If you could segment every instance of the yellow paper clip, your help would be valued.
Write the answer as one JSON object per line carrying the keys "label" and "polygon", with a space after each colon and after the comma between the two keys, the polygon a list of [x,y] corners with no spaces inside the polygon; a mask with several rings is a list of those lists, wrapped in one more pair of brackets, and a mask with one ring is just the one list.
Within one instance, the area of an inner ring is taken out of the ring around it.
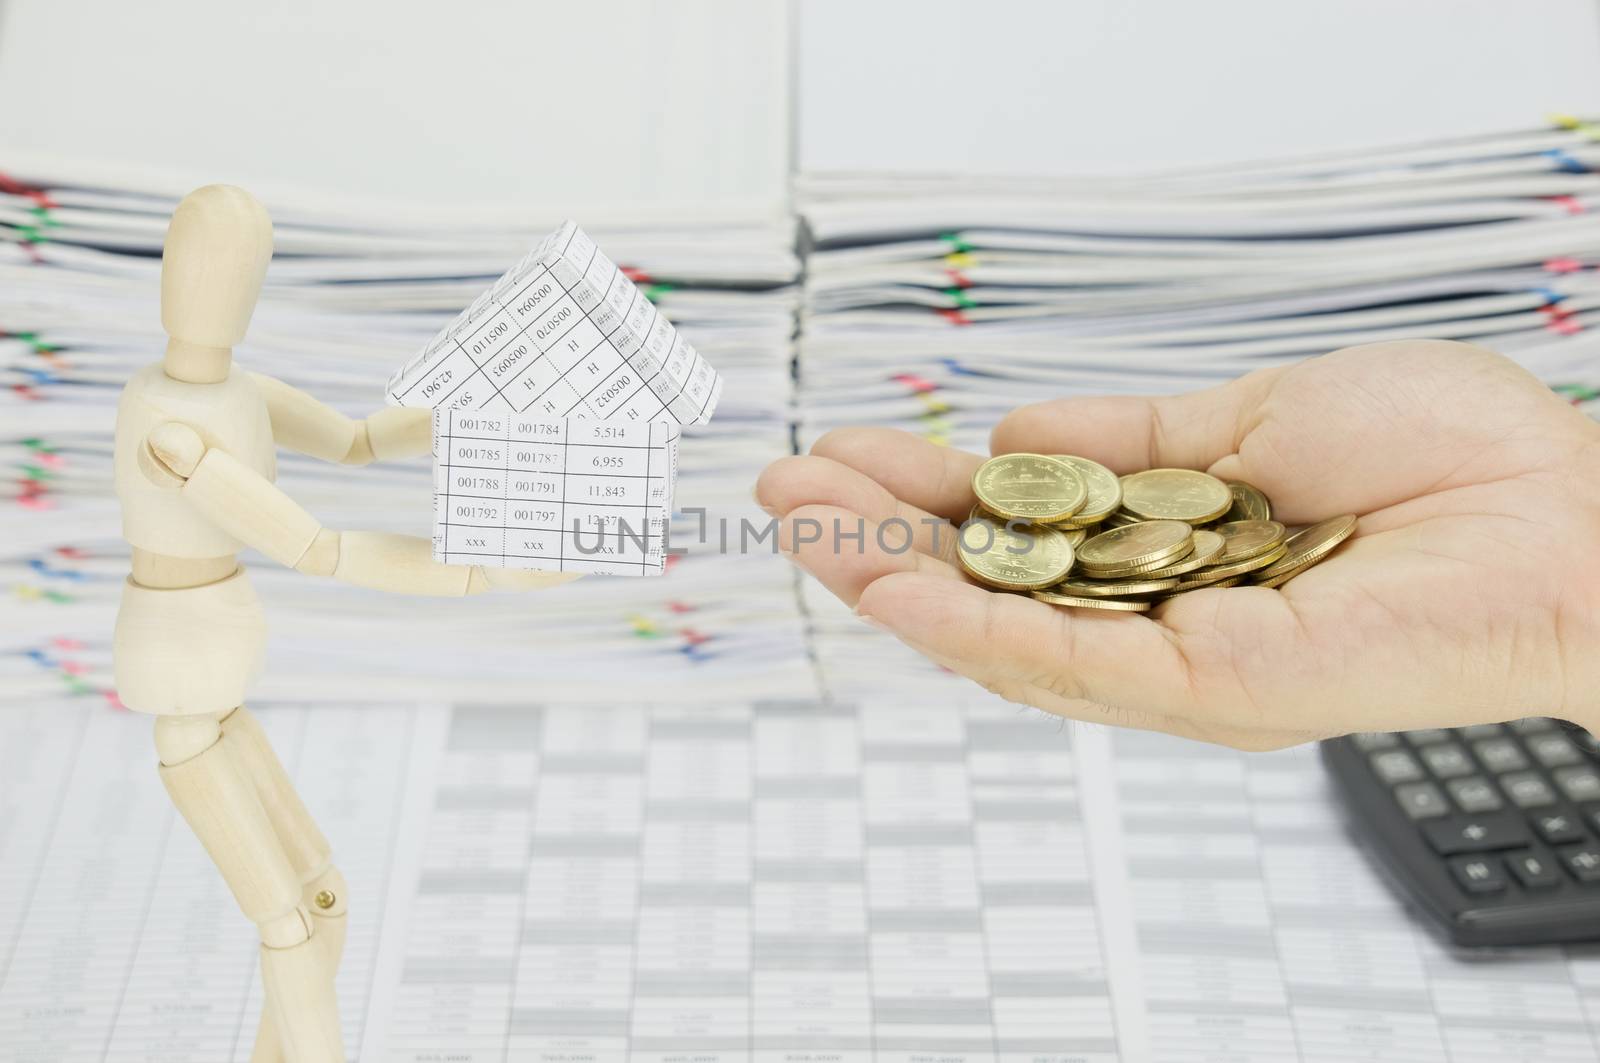
{"label": "yellow paper clip", "polygon": [[1564,130],[1576,132],[1593,141],[1600,142],[1600,126],[1592,122],[1585,121],[1573,115],[1562,113],[1554,113],[1547,118],[1552,125]]}

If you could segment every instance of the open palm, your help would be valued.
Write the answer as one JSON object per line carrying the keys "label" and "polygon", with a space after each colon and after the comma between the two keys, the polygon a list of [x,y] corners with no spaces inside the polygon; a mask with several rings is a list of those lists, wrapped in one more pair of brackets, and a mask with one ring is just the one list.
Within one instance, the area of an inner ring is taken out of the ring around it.
{"label": "open palm", "polygon": [[[1202,590],[1172,599],[1146,616],[1067,610],[977,587],[952,564],[957,525],[972,506],[971,475],[983,459],[886,428],[829,432],[807,456],[782,459],[763,472],[756,495],[785,521],[784,542],[797,561],[864,617],[932,658],[1008,698],[1064,716],[1161,730],[1245,748],[1272,748],[1351,731],[1467,724],[1542,713],[1600,726],[1600,436],[1600,429],[1512,363],[1479,347],[1417,340],[1364,346],[1243,377],[1219,388],[1171,398],[1071,398],[1019,408],[995,428],[993,452],[1079,453],[1122,473],[1153,467],[1188,467],[1255,484],[1273,500],[1275,517],[1293,526],[1348,512],[1361,517],[1355,538],[1328,560],[1275,590],[1249,587]],[[899,517],[880,537],[892,547],[912,528],[914,551],[884,550],[876,527]],[[865,540],[835,541],[832,528],[853,531],[865,520]],[[818,542],[794,533],[803,524],[830,530]]]}

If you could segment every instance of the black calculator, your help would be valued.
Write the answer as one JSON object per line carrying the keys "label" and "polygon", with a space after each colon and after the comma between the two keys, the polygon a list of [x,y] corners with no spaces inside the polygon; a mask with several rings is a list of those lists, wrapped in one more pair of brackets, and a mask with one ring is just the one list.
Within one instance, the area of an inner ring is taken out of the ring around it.
{"label": "black calculator", "polygon": [[1352,735],[1322,743],[1321,754],[1349,811],[1352,829],[1387,876],[1453,943],[1463,946],[1512,946],[1600,939],[1600,742],[1584,730],[1554,719],[1530,718],[1504,724]]}

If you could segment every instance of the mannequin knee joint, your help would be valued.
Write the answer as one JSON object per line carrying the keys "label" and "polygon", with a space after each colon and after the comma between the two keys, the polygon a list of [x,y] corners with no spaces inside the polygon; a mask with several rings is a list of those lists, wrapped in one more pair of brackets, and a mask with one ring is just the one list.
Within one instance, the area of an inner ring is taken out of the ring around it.
{"label": "mannequin knee joint", "polygon": [[275,949],[291,948],[304,943],[312,937],[311,918],[304,907],[296,907],[285,914],[267,919],[257,924],[261,942],[265,947]]}
{"label": "mannequin knee joint", "polygon": [[305,884],[304,893],[306,905],[312,916],[318,918],[338,918],[347,914],[347,884],[341,872],[336,867],[330,867]]}
{"label": "mannequin knee joint", "polygon": [[222,735],[218,717],[214,715],[193,716],[158,716],[154,728],[155,744],[161,764],[171,767],[181,764],[202,754],[214,747]]}

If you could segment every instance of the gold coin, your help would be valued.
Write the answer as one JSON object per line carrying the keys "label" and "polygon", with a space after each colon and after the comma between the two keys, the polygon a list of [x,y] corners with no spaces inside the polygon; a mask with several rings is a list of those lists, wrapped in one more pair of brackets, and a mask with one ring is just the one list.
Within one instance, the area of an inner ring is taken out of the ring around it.
{"label": "gold coin", "polygon": [[1284,556],[1286,551],[1285,545],[1281,544],[1266,553],[1232,562],[1212,565],[1194,574],[1191,579],[1204,578],[1213,581],[1264,569],[1273,564]]}
{"label": "gold coin", "polygon": [[1233,501],[1223,519],[1228,522],[1247,520],[1271,520],[1270,502],[1265,494],[1252,485],[1238,481],[1227,481]]}
{"label": "gold coin", "polygon": [[1084,482],[1087,493],[1087,499],[1083,507],[1065,520],[1076,526],[1083,526],[1100,522],[1113,514],[1121,503],[1122,491],[1119,478],[1101,464],[1088,459],[1072,455],[1053,455],[1058,459],[1073,468]]}
{"label": "gold coin", "polygon": [[1244,574],[1224,574],[1220,576],[1211,576],[1212,570],[1208,569],[1194,577],[1184,580],[1180,580],[1170,593],[1179,594],[1201,589],[1231,587],[1240,584],[1244,578]]}
{"label": "gold coin", "polygon": [[1211,563],[1219,558],[1226,546],[1226,540],[1214,531],[1207,529],[1196,529],[1193,533],[1193,548],[1190,554],[1178,560],[1146,573],[1146,578],[1158,578],[1175,577],[1189,573]]}
{"label": "gold coin", "polygon": [[1022,453],[997,456],[983,463],[973,476],[973,491],[982,505],[998,516],[1044,522],[1066,519],[1083,507],[1088,497],[1084,481],[1069,464],[1044,455]]}
{"label": "gold coin", "polygon": [[1232,504],[1233,497],[1225,483],[1205,473],[1183,469],[1152,469],[1122,477],[1123,508],[1136,516],[1149,520],[1164,519],[1181,520],[1192,525],[1209,522],[1224,514]]}
{"label": "gold coin", "polygon": [[963,568],[978,580],[991,586],[1008,590],[1026,590],[1050,586],[1064,579],[1073,566],[1074,552],[1066,534],[1048,527],[1031,526],[1009,529],[1002,523],[981,517],[969,521],[959,530],[957,556]]}
{"label": "gold coin", "polygon": [[1227,578],[1207,584],[1201,589],[1219,589],[1241,585],[1244,581],[1246,577],[1242,575]]}
{"label": "gold coin", "polygon": [[1228,564],[1265,554],[1285,542],[1286,530],[1282,524],[1269,520],[1247,520],[1217,524],[1212,529],[1226,540],[1225,552],[1216,560],[1215,564]]}
{"label": "gold coin", "polygon": [[1171,564],[1176,560],[1181,561],[1188,556],[1189,551],[1184,554],[1158,562],[1150,562],[1084,570],[1083,575],[1088,578],[1099,580],[1124,580],[1134,578],[1150,578],[1152,573]]}
{"label": "gold coin", "polygon": [[1153,600],[1158,604],[1197,590],[1212,589],[1219,589],[1242,585],[1248,577],[1244,576],[1234,576],[1222,580],[1204,583],[1190,584],[1180,583],[1178,587],[1166,593],[1154,596]]}
{"label": "gold coin", "polygon": [[1157,593],[1171,589],[1179,582],[1175,577],[1162,579],[1138,578],[1123,580],[1096,580],[1084,577],[1070,577],[1051,589],[1057,593],[1070,596],[1095,597],[1125,597]]}
{"label": "gold coin", "polygon": [[1261,572],[1255,573],[1255,585],[1268,588],[1280,587],[1301,573],[1316,565],[1316,561],[1285,570],[1271,576],[1263,576]]}
{"label": "gold coin", "polygon": [[1192,531],[1186,523],[1173,520],[1154,520],[1109,530],[1091,538],[1080,547],[1079,558],[1086,573],[1092,575],[1130,575],[1160,567],[1182,557],[1192,549]]}
{"label": "gold coin", "polygon": [[1286,542],[1287,551],[1281,561],[1262,571],[1259,578],[1268,578],[1320,561],[1354,533],[1358,519],[1353,515],[1344,515],[1316,523],[1300,530],[1289,536]]}
{"label": "gold coin", "polygon": [[1108,528],[1123,527],[1143,522],[1141,518],[1119,509],[1103,522]]}
{"label": "gold coin", "polygon": [[1036,590],[1032,596],[1036,599],[1053,605],[1113,611],[1136,612],[1147,612],[1152,608],[1150,601],[1084,597],[1056,593],[1052,591]]}
{"label": "gold coin", "polygon": [[[1072,526],[1065,523],[1053,526],[1067,537],[1069,543],[1074,549],[1086,539],[1088,534],[1086,529]],[[1002,517],[992,513],[985,509],[979,504],[974,504],[969,511],[967,520],[986,519],[1003,526],[1009,522],[1008,518]],[[1014,518],[1010,518],[1018,520],[1022,524],[1032,523]]]}

